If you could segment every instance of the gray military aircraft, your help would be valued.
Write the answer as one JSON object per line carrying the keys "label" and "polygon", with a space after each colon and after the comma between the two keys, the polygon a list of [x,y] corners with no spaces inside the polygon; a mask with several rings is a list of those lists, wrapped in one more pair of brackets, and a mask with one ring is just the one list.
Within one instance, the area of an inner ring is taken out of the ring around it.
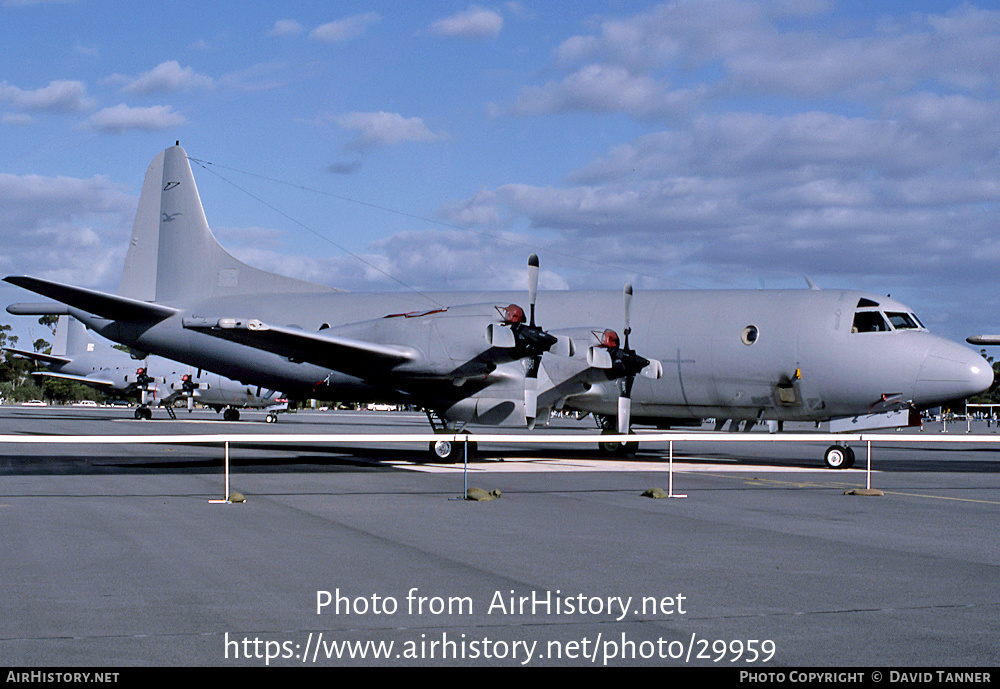
{"label": "gray military aircraft", "polygon": [[[528,312],[516,304],[526,295],[514,292],[418,293],[349,293],[254,269],[229,255],[211,234],[185,151],[178,144],[157,155],[147,170],[118,295],[26,276],[9,276],[4,280],[65,304],[69,312],[108,339],[297,397],[410,403],[424,407],[433,428],[464,429],[466,424],[526,423],[530,427],[556,409],[592,413],[606,433],[627,432],[633,423],[666,427],[696,423],[707,417],[744,422],[744,430],[758,421],[822,421],[927,408],[988,389],[994,377],[990,365],[973,350],[930,333],[907,306],[885,296],[844,290],[715,291],[679,290],[641,292],[537,291],[538,260],[529,258]],[[849,466],[853,452],[835,444],[825,455],[829,467]],[[448,443],[431,443],[435,456],[448,461],[460,452]],[[622,447],[606,442],[602,450]]]}
{"label": "gray military aircraft", "polygon": [[255,389],[224,377],[156,356],[148,356],[142,361],[135,360],[128,353],[98,342],[87,333],[83,323],[67,315],[59,315],[53,346],[49,354],[9,348],[3,349],[17,356],[41,362],[46,368],[36,373],[40,376],[70,380],[108,391],[127,392],[140,391],[141,403],[135,412],[136,419],[152,419],[151,407],[162,406],[174,418],[173,403],[186,398],[189,411],[196,402],[223,413],[225,420],[238,421],[240,408],[267,408],[267,422],[277,421],[277,412],[288,407],[286,402],[276,391]]}

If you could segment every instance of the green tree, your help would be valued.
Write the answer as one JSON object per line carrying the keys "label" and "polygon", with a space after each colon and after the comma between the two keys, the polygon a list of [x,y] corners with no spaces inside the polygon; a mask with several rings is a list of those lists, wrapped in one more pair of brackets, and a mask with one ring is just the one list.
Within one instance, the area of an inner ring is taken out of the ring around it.
{"label": "green tree", "polygon": [[39,324],[47,326],[50,330],[54,336],[55,335],[59,316],[55,315],[44,315],[38,318],[38,322]]}

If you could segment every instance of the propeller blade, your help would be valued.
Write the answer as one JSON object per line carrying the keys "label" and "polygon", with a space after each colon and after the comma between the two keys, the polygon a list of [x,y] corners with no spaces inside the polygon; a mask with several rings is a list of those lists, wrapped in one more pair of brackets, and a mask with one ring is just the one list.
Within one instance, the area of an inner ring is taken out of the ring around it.
{"label": "propeller blade", "polygon": [[610,353],[606,348],[599,346],[590,346],[587,351],[587,358],[588,366],[595,368],[610,369],[613,367],[614,363]]}
{"label": "propeller blade", "polygon": [[[529,358],[525,378],[524,400],[525,418],[528,429],[533,429],[537,413],[538,382],[537,378],[541,362],[541,355],[540,353]],[[528,284],[530,314],[529,315],[529,325],[532,330],[536,328],[535,313],[539,275],[539,260],[537,255],[533,253],[528,256]]]}
{"label": "propeller blade", "polygon": [[626,340],[630,331],[630,315],[631,303],[633,295],[633,289],[631,283],[626,283],[623,290],[624,329]]}
{"label": "propeller blade", "polygon": [[618,404],[617,429],[619,434],[628,434],[630,427],[630,423],[631,401],[630,397],[620,396],[618,399]]}
{"label": "propeller blade", "polygon": [[527,369],[525,375],[525,389],[524,394],[526,424],[529,429],[533,429],[537,411],[538,383],[537,379],[541,361],[541,355],[532,357],[527,360]]}
{"label": "propeller blade", "polygon": [[531,254],[528,258],[529,297],[530,315],[530,319],[529,324],[534,327],[535,325],[535,306],[537,294],[539,275],[539,260],[536,254]]}
{"label": "propeller blade", "polygon": [[639,373],[644,377],[650,379],[657,379],[661,377],[663,372],[663,367],[660,361],[650,359],[648,365],[643,368]]}
{"label": "propeller blade", "polygon": [[[631,390],[634,382],[635,374],[634,369],[626,372],[625,377],[619,380],[618,417],[618,433],[625,434],[630,432]],[[640,357],[634,356],[629,345],[629,337],[631,332],[630,323],[630,315],[633,290],[631,283],[625,283],[623,290],[623,306],[624,318],[623,341],[621,345],[621,353],[627,359],[637,359],[646,361]]]}
{"label": "propeller blade", "polygon": [[537,378],[525,379],[524,401],[525,417],[528,430],[534,429],[535,420],[537,415],[537,399],[538,395],[537,386]]}

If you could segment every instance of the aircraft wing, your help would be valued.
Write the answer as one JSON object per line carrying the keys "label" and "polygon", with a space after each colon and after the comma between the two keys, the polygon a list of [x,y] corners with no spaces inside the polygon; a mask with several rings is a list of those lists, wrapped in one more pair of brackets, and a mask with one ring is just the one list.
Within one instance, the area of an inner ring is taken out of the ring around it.
{"label": "aircraft wing", "polygon": [[38,361],[49,364],[58,365],[71,363],[72,359],[64,357],[36,352],[5,347],[3,350],[20,357]]}
{"label": "aircraft wing", "polygon": [[140,321],[161,321],[179,311],[171,307],[93,290],[25,276],[7,276],[4,281],[50,298],[68,305],[109,320]]}
{"label": "aircraft wing", "polygon": [[57,378],[73,381],[102,388],[111,387],[118,388],[119,386],[112,380],[75,375],[48,371],[38,371],[31,374],[33,375]]}
{"label": "aircraft wing", "polygon": [[255,319],[222,318],[218,319],[186,318],[182,320],[183,327],[287,357],[291,360],[310,363],[361,378],[386,372],[400,365],[415,361],[419,358],[419,352],[411,347],[375,343],[298,329],[293,327],[271,325]]}

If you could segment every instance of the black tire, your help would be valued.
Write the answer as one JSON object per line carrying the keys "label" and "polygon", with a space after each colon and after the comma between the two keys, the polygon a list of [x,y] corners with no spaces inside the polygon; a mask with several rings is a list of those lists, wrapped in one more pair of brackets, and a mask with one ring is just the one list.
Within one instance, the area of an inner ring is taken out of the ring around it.
{"label": "black tire", "polygon": [[853,468],[856,458],[853,448],[846,447],[848,454],[848,461],[845,467],[848,469]]}
{"label": "black tire", "polygon": [[224,420],[229,421],[238,421],[240,417],[239,410],[232,408],[226,408],[223,413]]}
{"label": "black tire", "polygon": [[[599,451],[602,455],[620,457],[633,454],[638,448],[638,442],[626,442],[626,443],[606,441],[598,442]],[[617,430],[607,429],[602,431],[602,435],[618,435]]]}

